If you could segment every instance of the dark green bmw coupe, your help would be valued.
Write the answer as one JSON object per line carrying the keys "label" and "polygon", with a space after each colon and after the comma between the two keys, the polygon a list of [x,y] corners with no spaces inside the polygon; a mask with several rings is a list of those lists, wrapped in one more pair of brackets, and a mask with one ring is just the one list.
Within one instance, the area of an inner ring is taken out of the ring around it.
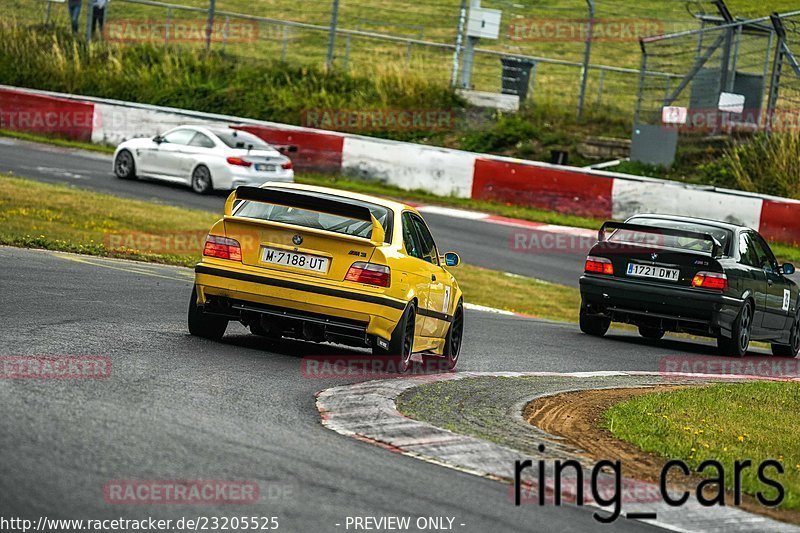
{"label": "dark green bmw coupe", "polygon": [[741,357],[746,353],[752,340],[770,342],[775,356],[796,357],[800,348],[800,309],[797,285],[787,277],[796,271],[791,264],[779,265],[769,246],[757,231],[747,227],[724,222],[677,216],[643,214],[630,218],[624,223],[606,222],[599,232],[598,241],[590,250],[580,282],[582,302],[580,310],[580,328],[584,333],[603,337],[612,321],[637,325],[643,338],[660,339],[666,331],[683,332],[716,338],[720,354]]}

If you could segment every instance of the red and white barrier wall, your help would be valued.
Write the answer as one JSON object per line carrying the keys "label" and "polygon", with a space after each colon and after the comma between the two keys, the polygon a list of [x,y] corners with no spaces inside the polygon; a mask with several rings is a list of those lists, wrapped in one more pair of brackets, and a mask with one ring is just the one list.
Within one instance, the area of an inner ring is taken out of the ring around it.
{"label": "red and white barrier wall", "polygon": [[714,188],[688,185],[664,180],[507,158],[248,119],[103,99],[0,86],[0,128],[58,135],[69,138],[113,145],[132,137],[153,136],[175,126],[185,124],[228,124],[251,132],[273,144],[297,146],[297,151],[290,155],[299,171],[335,172],[393,185],[408,190],[421,189],[438,195],[491,200],[592,217],[623,219],[636,213],[649,212],[704,217],[740,223],[760,230],[767,238],[787,242],[800,242],[800,201]]}
{"label": "red and white barrier wall", "polygon": [[58,136],[81,141],[91,141],[95,111],[94,104],[72,99],[68,100],[44,94],[32,94],[28,91],[2,89],[0,93],[0,128],[19,131],[26,131]]}

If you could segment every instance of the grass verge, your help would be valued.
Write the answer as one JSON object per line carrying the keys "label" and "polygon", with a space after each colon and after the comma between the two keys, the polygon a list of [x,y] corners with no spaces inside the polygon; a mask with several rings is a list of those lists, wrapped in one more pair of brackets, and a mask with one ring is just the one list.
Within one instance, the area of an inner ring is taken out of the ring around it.
{"label": "grass verge", "polygon": [[[199,260],[205,233],[220,215],[197,210],[173,207],[151,202],[131,200],[59,185],[47,184],[10,176],[0,176],[0,244],[72,252],[185,266],[192,266]],[[544,282],[529,278],[464,265],[456,269],[455,274],[468,302],[532,315],[554,320],[574,321],[579,298],[577,289]]]}
{"label": "grass verge", "polygon": [[44,143],[61,147],[113,154],[116,148],[110,146],[85,142],[71,140],[57,137],[51,137],[24,132],[0,129],[0,136],[12,138],[25,141]]}
{"label": "grass verge", "polygon": [[453,271],[464,293],[465,301],[538,317],[566,322],[576,322],[580,303],[579,289],[532,278],[465,265]]}
{"label": "grass verge", "polygon": [[16,177],[0,176],[0,244],[24,247],[32,247],[112,257],[119,257],[177,265],[190,266],[199,256],[199,248],[197,254],[161,253],[152,249],[126,246],[132,241],[123,239],[124,246],[110,246],[109,235],[164,235],[172,233],[188,236],[194,234],[205,233],[218,216],[208,212],[173,207],[150,202],[131,200],[59,185],[46,184]]}
{"label": "grass verge", "polygon": [[[705,387],[642,395],[617,404],[604,413],[604,426],[620,439],[634,444],[644,451],[656,453],[671,459],[683,459],[694,471],[704,460],[715,459],[723,465],[726,487],[731,490],[733,483],[734,461],[748,459],[755,465],[742,473],[742,488],[744,493],[754,495],[761,490],[767,498],[775,498],[776,491],[759,481],[757,474],[759,464],[768,459],[777,460],[784,465],[785,473],[780,475],[771,469],[767,471],[767,476],[780,482],[786,490],[782,508],[800,510],[800,452],[797,445],[797,429],[800,425],[800,383],[757,382],[738,384],[716,384]],[[718,472],[711,466],[705,473],[716,478]]]}

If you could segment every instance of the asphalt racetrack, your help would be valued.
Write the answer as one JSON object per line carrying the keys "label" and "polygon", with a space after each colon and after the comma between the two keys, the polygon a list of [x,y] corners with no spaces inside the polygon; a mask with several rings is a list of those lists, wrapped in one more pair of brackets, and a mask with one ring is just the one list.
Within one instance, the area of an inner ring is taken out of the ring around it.
{"label": "asphalt racetrack", "polygon": [[[311,379],[301,372],[302,356],[353,353],[339,348],[293,341],[271,343],[232,323],[221,343],[189,336],[186,325],[186,312],[194,273],[187,269],[0,246],[0,287],[4,299],[0,355],[87,355],[111,357],[112,369],[109,378],[96,380],[0,380],[0,505],[4,516],[95,519],[120,517],[176,519],[188,516],[276,516],[283,532],[343,532],[346,517],[404,515],[454,518],[453,531],[599,531],[589,508],[514,506],[507,485],[420,461],[324,429],[315,405],[315,392],[348,382],[348,378]],[[464,345],[458,369],[462,371],[539,371],[658,370],[663,355],[713,355],[713,345],[669,339],[654,343],[627,332],[612,331],[605,340],[590,339],[573,325],[468,311]],[[202,197],[182,188],[153,183],[120,181],[111,176],[108,157],[3,140],[0,146],[0,170],[51,182],[65,182],[115,194],[220,211],[224,197]],[[507,248],[507,227],[432,216],[427,217],[443,248],[455,248],[471,263],[507,270],[576,285],[582,257],[539,257],[514,253]],[[188,479],[253,480],[261,487],[261,498],[253,505],[109,505],[104,499],[104,484],[119,479]],[[652,526],[622,519],[610,527],[615,531],[652,531]]]}
{"label": "asphalt racetrack", "polygon": [[[0,498],[5,516],[64,518],[160,517],[177,519],[187,515],[252,515],[280,517],[283,532],[343,531],[345,517],[406,514],[455,517],[456,531],[595,531],[598,527],[589,508],[514,506],[506,485],[401,456],[372,445],[341,436],[321,426],[314,392],[346,382],[339,379],[311,379],[300,374],[303,355],[349,353],[335,348],[290,341],[274,345],[233,323],[220,344],[189,336],[184,322],[192,281],[191,270],[6,247],[0,248],[0,284],[6,301],[0,342],[4,355],[98,355],[112,358],[112,372],[108,379],[80,381],[1,379]],[[660,348],[648,347],[636,337],[626,335],[598,343],[579,333],[573,326],[470,312],[460,370],[517,370],[654,369],[660,355],[672,353],[680,346],[668,342]],[[114,479],[233,479],[258,481],[263,489],[258,504],[243,506],[109,505],[104,501],[103,486]],[[651,528],[643,523],[619,520],[613,529],[638,532]]]}

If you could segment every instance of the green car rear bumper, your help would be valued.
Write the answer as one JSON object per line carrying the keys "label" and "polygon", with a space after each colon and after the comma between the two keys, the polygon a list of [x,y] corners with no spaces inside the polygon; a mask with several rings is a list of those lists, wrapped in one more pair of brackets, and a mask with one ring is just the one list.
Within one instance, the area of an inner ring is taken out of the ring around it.
{"label": "green car rear bumper", "polygon": [[729,337],[732,326],[745,300],[732,297],[719,292],[706,291],[689,287],[671,286],[643,281],[585,274],[580,279],[580,289],[584,312],[591,315],[608,317],[613,321],[655,327],[668,331],[682,331],[713,336],[722,333]]}

